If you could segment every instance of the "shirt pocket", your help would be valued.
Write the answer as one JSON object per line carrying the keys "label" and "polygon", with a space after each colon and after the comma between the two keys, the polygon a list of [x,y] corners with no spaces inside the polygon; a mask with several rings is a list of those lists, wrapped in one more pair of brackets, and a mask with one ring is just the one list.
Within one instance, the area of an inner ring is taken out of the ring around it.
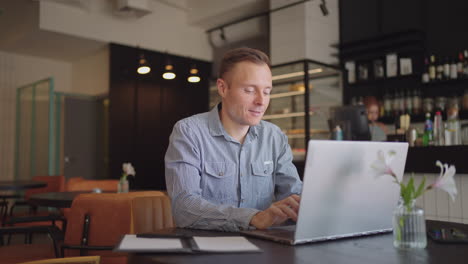
{"label": "shirt pocket", "polygon": [[261,204],[266,203],[261,207],[265,207],[265,205],[271,203],[271,199],[274,195],[273,190],[274,190],[273,175],[274,167],[272,161],[267,161],[262,160],[256,161],[251,163],[252,173],[252,185],[255,189],[256,196],[262,198],[257,201]]}
{"label": "shirt pocket", "polygon": [[205,162],[205,171],[206,177],[204,177],[204,194],[205,198],[219,200],[217,199],[227,200],[232,199],[236,193],[236,187],[237,189],[236,180],[236,170],[234,162]]}

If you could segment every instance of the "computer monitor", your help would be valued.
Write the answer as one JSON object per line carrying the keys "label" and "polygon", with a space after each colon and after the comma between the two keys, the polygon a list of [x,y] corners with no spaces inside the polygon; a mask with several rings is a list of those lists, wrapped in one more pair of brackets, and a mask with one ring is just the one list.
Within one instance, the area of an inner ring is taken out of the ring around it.
{"label": "computer monitor", "polygon": [[367,112],[365,106],[361,105],[355,106],[344,106],[332,107],[330,110],[330,121],[329,123],[331,131],[338,125],[342,129],[343,133],[343,140],[358,140],[363,141],[372,139],[369,128],[369,124],[367,116]]}

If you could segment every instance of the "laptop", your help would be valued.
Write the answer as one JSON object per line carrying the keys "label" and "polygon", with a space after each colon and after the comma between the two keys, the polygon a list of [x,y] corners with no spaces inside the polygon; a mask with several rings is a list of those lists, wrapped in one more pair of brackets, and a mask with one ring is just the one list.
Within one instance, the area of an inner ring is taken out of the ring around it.
{"label": "laptop", "polygon": [[274,227],[264,230],[254,230],[242,231],[242,234],[271,240],[292,245],[304,243],[390,232],[392,231],[392,216],[399,197],[399,186],[393,182],[393,178],[387,175],[376,177],[377,173],[371,166],[373,162],[377,160],[378,152],[382,151],[386,154],[390,151],[396,152],[390,166],[398,177],[403,176],[409,143],[386,142],[310,140],[308,146],[301,199],[297,223],[294,225]]}

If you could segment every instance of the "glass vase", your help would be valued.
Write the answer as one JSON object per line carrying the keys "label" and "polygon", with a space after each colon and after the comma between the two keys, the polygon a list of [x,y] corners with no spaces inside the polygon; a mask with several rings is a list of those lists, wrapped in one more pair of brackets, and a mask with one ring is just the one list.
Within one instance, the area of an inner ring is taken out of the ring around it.
{"label": "glass vase", "polygon": [[395,248],[404,249],[420,249],[425,248],[427,244],[426,231],[424,212],[422,208],[415,206],[415,200],[411,200],[407,206],[405,206],[401,198],[398,205],[394,211],[393,216],[393,229],[394,241],[393,243]]}
{"label": "glass vase", "polygon": [[124,179],[126,180],[121,179],[118,184],[118,193],[128,193],[129,191],[129,184],[128,180]]}

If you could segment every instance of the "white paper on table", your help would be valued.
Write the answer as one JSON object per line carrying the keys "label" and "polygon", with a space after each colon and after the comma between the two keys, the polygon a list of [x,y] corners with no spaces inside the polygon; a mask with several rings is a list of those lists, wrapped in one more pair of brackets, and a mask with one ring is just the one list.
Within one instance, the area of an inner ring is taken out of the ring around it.
{"label": "white paper on table", "polygon": [[183,246],[179,238],[140,238],[133,234],[127,234],[122,240],[120,244],[118,249],[123,251],[128,250],[144,250],[153,251],[174,250],[183,249]]}
{"label": "white paper on table", "polygon": [[239,236],[231,236],[209,237],[200,237],[194,236],[193,238],[198,247],[200,251],[223,252],[260,252],[261,250],[256,246],[249,241],[245,237]]}

